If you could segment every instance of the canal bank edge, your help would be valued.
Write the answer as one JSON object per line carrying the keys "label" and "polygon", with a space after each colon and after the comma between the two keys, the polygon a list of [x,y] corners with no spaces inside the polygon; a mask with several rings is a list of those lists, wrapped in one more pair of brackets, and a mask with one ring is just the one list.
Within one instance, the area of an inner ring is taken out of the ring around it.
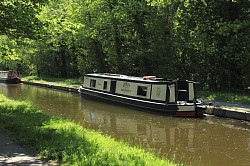
{"label": "canal bank edge", "polygon": [[208,110],[204,111],[208,114],[214,115],[222,117],[231,118],[241,120],[250,121],[250,112],[245,111],[237,110],[227,108],[223,108],[215,107],[214,108],[210,110]]}
{"label": "canal bank edge", "polygon": [[[238,110],[231,109],[227,108],[213,107],[208,107],[205,111],[206,114],[208,114],[223,117],[235,119],[241,120],[250,121],[250,112]],[[43,87],[59,90],[71,92],[75,93],[79,93],[79,89],[77,88],[61,86],[49,84],[33,82],[26,81],[22,81],[23,84],[38,86]]]}
{"label": "canal bank edge", "polygon": [[79,93],[79,88],[68,87],[55,85],[51,84],[39,83],[35,82],[23,81],[21,82],[28,85],[32,85],[36,86],[49,88],[54,89],[65,91],[77,93]]}

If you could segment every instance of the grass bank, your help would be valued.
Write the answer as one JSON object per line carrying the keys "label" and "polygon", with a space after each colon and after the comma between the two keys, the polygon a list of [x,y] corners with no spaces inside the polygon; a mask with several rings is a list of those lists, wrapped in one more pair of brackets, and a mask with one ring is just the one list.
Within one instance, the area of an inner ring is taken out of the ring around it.
{"label": "grass bank", "polygon": [[250,95],[248,94],[239,94],[233,93],[217,92],[201,91],[200,90],[197,94],[197,97],[200,98],[210,100],[226,102],[233,102],[245,104],[250,105]]}
{"label": "grass bank", "polygon": [[81,78],[62,78],[46,77],[30,76],[25,76],[27,77],[22,77],[22,78],[23,81],[27,81],[41,83],[55,85],[63,86],[68,87],[76,87],[78,88],[81,83],[82,85],[83,81]]}
{"label": "grass bank", "polygon": [[130,146],[124,142],[114,140],[114,139],[108,136],[104,136],[96,132],[84,128],[70,121],[56,117],[51,117],[39,111],[30,105],[29,103],[13,101],[0,94],[0,128],[6,130],[23,146],[33,149],[39,156],[53,160],[57,160],[60,165],[100,165],[139,165],[143,166],[150,165],[165,166],[167,165],[172,166],[177,165],[169,161],[162,159],[152,152],[144,150],[139,147],[134,147]]}

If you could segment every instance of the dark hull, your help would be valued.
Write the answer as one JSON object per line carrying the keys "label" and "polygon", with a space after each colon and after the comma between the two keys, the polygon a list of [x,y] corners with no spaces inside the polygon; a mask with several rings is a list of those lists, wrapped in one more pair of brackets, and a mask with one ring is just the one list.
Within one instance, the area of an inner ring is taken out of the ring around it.
{"label": "dark hull", "polygon": [[21,83],[21,80],[18,78],[13,78],[11,79],[0,79],[1,84],[2,83],[13,84],[17,84]]}
{"label": "dark hull", "polygon": [[[200,117],[204,116],[202,110],[198,109],[193,110],[194,105],[190,105],[190,110],[180,111],[178,111],[179,107],[181,107],[175,104],[168,105],[164,103],[161,103],[149,101],[128,97],[117,95],[107,93],[93,90],[84,88],[81,88],[80,91],[82,97],[88,99],[96,100],[104,102],[111,102],[113,103],[122,105],[130,108],[138,110],[157,114],[174,116],[183,117]],[[187,105],[184,107],[188,107]]]}

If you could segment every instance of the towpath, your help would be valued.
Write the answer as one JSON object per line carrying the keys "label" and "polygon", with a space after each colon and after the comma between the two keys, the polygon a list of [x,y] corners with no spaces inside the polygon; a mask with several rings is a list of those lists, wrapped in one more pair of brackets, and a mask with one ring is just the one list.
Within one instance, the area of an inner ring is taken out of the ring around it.
{"label": "towpath", "polygon": [[250,105],[243,104],[239,103],[223,102],[212,101],[212,103],[216,106],[227,106],[240,108],[245,109],[249,109],[250,111]]}
{"label": "towpath", "polygon": [[56,165],[55,163],[49,162],[44,159],[43,159],[36,157],[35,153],[30,150],[19,145],[10,137],[9,136],[7,133],[0,130],[0,165],[3,166],[16,166],[14,165],[23,166],[47,166]]}
{"label": "towpath", "polygon": [[236,110],[249,110],[250,112],[250,105],[243,104],[239,103],[226,102],[212,101],[205,101],[203,102],[207,103],[211,102],[215,107],[233,107],[238,109]]}

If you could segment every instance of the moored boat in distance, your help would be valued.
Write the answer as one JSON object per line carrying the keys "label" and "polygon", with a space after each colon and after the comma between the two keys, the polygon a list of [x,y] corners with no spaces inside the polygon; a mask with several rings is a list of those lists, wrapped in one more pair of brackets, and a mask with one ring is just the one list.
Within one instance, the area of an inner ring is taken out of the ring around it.
{"label": "moored boat in distance", "polygon": [[16,84],[21,83],[21,80],[17,71],[15,70],[10,70],[8,71],[0,71],[0,82],[5,83]]}
{"label": "moored boat in distance", "polygon": [[114,102],[126,105],[131,108],[138,109],[143,111],[147,111],[174,116],[183,117],[202,117],[204,110],[200,103],[196,99],[196,95],[195,86],[197,82],[186,80],[166,80],[152,76],[136,77],[124,75],[117,74],[103,73],[94,73],[90,74],[84,74],[84,83],[81,85],[79,90],[83,98],[96,99],[107,101]]}

